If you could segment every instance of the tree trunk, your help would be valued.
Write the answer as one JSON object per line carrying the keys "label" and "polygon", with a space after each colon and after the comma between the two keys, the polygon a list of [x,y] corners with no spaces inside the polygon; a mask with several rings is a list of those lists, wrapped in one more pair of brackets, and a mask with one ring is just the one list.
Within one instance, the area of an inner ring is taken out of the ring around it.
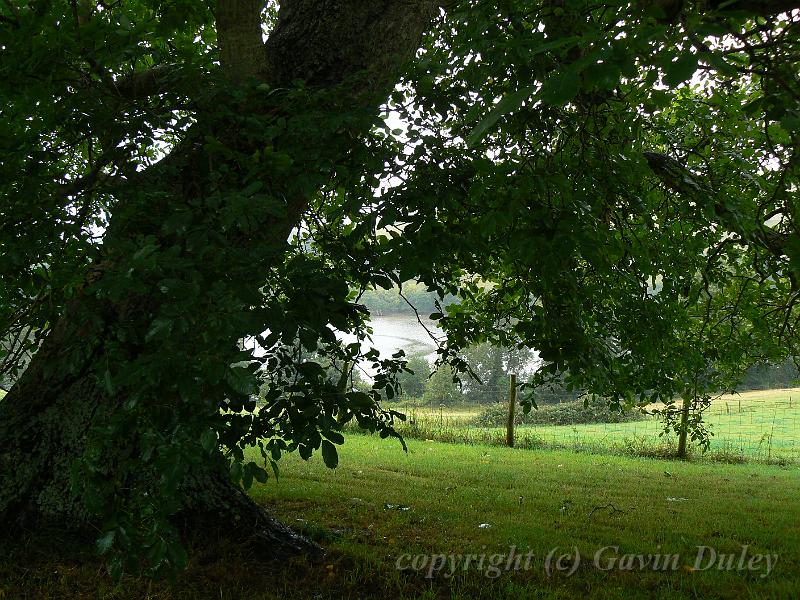
{"label": "tree trunk", "polygon": [[[125,300],[100,299],[85,293],[76,298],[42,344],[25,372],[0,404],[0,522],[51,522],[85,529],[96,517],[70,480],[74,465],[90,452],[93,427],[126,402],[126,397],[113,393],[97,379],[95,366],[104,360],[104,349],[116,343],[134,357],[141,347],[119,332],[147,329],[154,307],[163,304],[153,289]],[[261,42],[260,0],[221,0],[216,15],[222,69],[231,82],[242,82],[253,76],[274,87],[287,86],[298,78],[319,89],[336,86],[355,73],[367,70],[368,89],[352,90],[348,102],[363,102],[363,108],[375,110],[393,84],[397,65],[412,58],[438,9],[434,0],[390,1],[285,0],[281,5],[279,20],[266,45]],[[238,538],[258,540],[273,558],[292,553],[316,553],[317,546],[297,535],[269,515],[232,482],[220,453],[184,474],[179,485],[180,506],[174,520],[184,527],[212,524]],[[176,147],[171,155],[144,172],[135,186],[162,191],[160,205],[120,205],[122,214],[113,214],[105,245],[112,248],[115,242],[153,234],[176,205],[185,208],[193,198],[204,196],[208,161],[199,143]],[[274,250],[270,257],[273,265],[282,262],[289,233],[299,221],[308,200],[295,192],[288,200],[284,217],[274,219],[262,234]],[[135,431],[126,439],[120,439],[114,450],[106,449],[99,477],[115,478],[115,464],[137,459],[141,452]],[[95,265],[89,279],[114,275],[115,257],[112,249]],[[226,123],[205,122],[201,125],[231,140],[245,132],[231,131]],[[327,139],[308,139],[309,150],[327,143]],[[170,242],[186,247],[185,240],[174,239]],[[271,265],[261,264],[253,267],[265,270]],[[197,319],[220,316],[210,313]]]}
{"label": "tree trunk", "polygon": [[683,403],[681,409],[681,417],[679,427],[679,439],[676,457],[683,459],[687,458],[689,420],[691,408],[694,403],[694,397],[687,396],[683,399]]}

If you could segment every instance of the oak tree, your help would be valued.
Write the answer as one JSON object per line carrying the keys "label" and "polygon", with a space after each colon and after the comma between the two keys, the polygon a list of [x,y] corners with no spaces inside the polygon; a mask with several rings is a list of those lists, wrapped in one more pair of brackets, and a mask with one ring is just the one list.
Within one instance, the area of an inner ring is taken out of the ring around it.
{"label": "oak tree", "polygon": [[[243,491],[266,478],[284,452],[320,453],[334,467],[347,422],[391,437],[397,413],[382,409],[379,399],[393,396],[403,356],[384,357],[340,341],[342,332],[365,338],[369,315],[358,299],[365,288],[391,288],[413,278],[439,294],[461,300],[432,314],[448,334],[438,361],[467,370],[460,351],[476,342],[536,348],[545,363],[540,378],[568,373],[570,383],[621,403],[695,395],[726,385],[751,362],[795,353],[800,244],[795,221],[800,127],[798,1],[588,1],[284,0],[278,5],[250,0],[188,1],[4,0],[0,5],[0,326],[2,373],[16,381],[0,404],[0,515],[4,521],[99,528],[98,546],[116,575],[141,563],[158,573],[185,564],[181,534],[209,526],[260,544],[271,557],[319,550],[270,516]],[[358,360],[372,360],[376,374],[369,393],[340,384]],[[253,395],[261,386],[266,404],[258,408]],[[387,110],[401,127],[386,126]]]}

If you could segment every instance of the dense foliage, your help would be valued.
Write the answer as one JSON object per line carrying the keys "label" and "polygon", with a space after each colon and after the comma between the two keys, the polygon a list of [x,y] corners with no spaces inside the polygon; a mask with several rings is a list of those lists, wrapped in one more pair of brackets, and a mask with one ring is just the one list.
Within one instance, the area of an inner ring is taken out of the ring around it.
{"label": "dense foliage", "polygon": [[406,365],[406,369],[397,375],[397,379],[402,391],[403,395],[407,397],[418,398],[422,397],[428,384],[431,373],[430,365],[426,358],[419,356],[409,358]]}
{"label": "dense foliage", "polygon": [[[730,389],[752,361],[776,359],[794,352],[797,323],[793,223],[798,177],[797,14],[756,18],[743,12],[717,13],[686,7],[679,20],[663,18],[656,8],[638,11],[626,3],[548,5],[532,12],[526,4],[504,3],[498,8],[480,3],[475,8],[456,13],[442,45],[430,49],[411,76],[416,102],[408,111],[411,138],[419,139],[410,183],[392,191],[404,210],[405,253],[397,252],[399,264],[417,264],[424,282],[443,291],[457,289],[463,300],[440,319],[454,349],[481,339],[536,348],[545,364],[535,383],[566,373],[569,383],[622,402],[662,400],[669,404],[675,395],[706,400],[710,390]],[[413,242],[429,230],[441,254]],[[421,189],[438,198],[436,206],[426,203]]]}
{"label": "dense foliage", "polygon": [[[33,377],[91,381],[97,392],[86,410],[85,448],[71,466],[72,488],[101,529],[100,550],[111,553],[116,572],[136,566],[139,555],[156,571],[185,563],[172,518],[182,505],[185,478],[206,463],[223,464],[238,485],[264,480],[284,452],[320,453],[333,468],[348,420],[389,437],[396,414],[378,403],[395,396],[404,356],[383,357],[337,338],[338,331],[365,338],[369,315],[360,294],[415,279],[439,297],[458,296],[459,302],[431,312],[448,336],[439,349],[439,363],[469,373],[463,350],[477,343],[537,350],[544,365],[531,385],[564,375],[567,384],[627,404],[684,396],[698,399],[736,384],[749,364],[796,355],[800,250],[796,216],[800,141],[800,11],[780,14],[764,2],[448,1],[395,91],[377,84],[376,69],[340,77],[337,62],[301,81],[279,77],[290,61],[270,63],[276,85],[241,74],[222,42],[223,23],[205,2],[141,0],[115,4],[10,1],[0,5],[0,331],[3,375],[17,376],[27,355],[58,343],[22,390],[33,390]],[[377,373],[368,392],[346,385],[350,369],[366,359]],[[272,2],[262,15],[266,33],[284,33]],[[306,10],[298,19],[330,18],[310,2],[283,2]],[[393,131],[380,116],[380,102],[404,124]],[[261,465],[244,458],[249,446],[261,449]],[[266,405],[257,411],[253,393],[261,386]],[[358,41],[341,40],[342,56]]]}

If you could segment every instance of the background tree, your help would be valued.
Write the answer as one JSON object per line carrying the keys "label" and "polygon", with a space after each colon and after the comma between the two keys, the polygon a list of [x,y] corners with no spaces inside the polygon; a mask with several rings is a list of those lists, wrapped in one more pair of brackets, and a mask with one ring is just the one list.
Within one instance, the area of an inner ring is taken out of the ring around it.
{"label": "background tree", "polygon": [[489,403],[508,400],[508,377],[512,373],[522,376],[534,370],[534,354],[529,348],[505,348],[489,343],[481,343],[466,348],[463,352],[463,358],[469,365],[474,377],[466,377],[463,382],[465,395],[470,402],[481,403]]}
{"label": "background tree", "polygon": [[800,371],[799,373],[797,367],[792,361],[788,360],[778,364],[764,364],[754,365],[748,368],[737,390],[766,389],[796,387],[800,378]]}
{"label": "background tree", "polygon": [[417,356],[409,359],[406,366],[408,370],[405,370],[397,374],[397,381],[400,385],[404,395],[408,397],[421,398],[425,391],[427,381],[431,374],[430,364],[426,358],[421,356]]}
{"label": "background tree", "polygon": [[458,384],[450,367],[446,365],[439,369],[427,380],[424,390],[423,401],[432,408],[437,408],[441,406],[451,406],[463,401],[464,398],[459,388]]}

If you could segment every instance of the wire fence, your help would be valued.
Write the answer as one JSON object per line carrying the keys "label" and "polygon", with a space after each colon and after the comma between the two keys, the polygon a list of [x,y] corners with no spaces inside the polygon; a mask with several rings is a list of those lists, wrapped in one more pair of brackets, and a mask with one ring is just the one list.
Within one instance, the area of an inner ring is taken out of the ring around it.
{"label": "wire fence", "polygon": [[[659,406],[653,405],[641,412],[620,413],[595,404],[587,408],[573,395],[553,394],[545,404],[538,400],[539,409],[526,414],[516,408],[515,446],[531,448],[561,448],[579,451],[612,452],[652,456],[675,456],[679,436],[673,431],[665,432],[662,418],[645,413]],[[800,463],[800,388],[749,391],[717,398],[702,413],[703,423],[711,434],[707,451],[695,442],[690,442],[689,455],[733,462],[756,461],[779,463]],[[405,437],[466,443],[505,444],[508,415],[508,389],[497,387],[485,389],[483,397],[477,393],[452,395],[442,403],[431,397],[415,398],[401,397],[383,406],[407,414],[407,420],[398,427]]]}

